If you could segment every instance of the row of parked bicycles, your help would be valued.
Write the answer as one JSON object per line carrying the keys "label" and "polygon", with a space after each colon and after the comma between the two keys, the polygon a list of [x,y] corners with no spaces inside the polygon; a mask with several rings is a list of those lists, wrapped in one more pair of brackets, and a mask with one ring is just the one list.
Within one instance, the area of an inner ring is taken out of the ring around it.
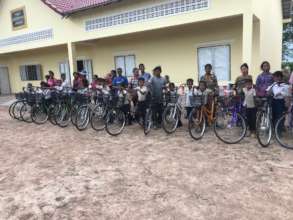
{"label": "row of parked bicycles", "polygon": [[[119,97],[114,89],[107,92],[96,90],[88,90],[85,92],[75,92],[70,89],[64,89],[61,91],[54,89],[46,89],[33,87],[16,94],[16,100],[9,108],[9,113],[12,118],[29,123],[43,124],[49,121],[54,125],[64,128],[71,124],[81,131],[87,129],[89,125],[96,131],[106,130],[109,135],[116,136],[122,133],[126,125],[127,120],[127,116],[125,112],[122,108],[126,97]],[[188,128],[190,136],[195,140],[199,140],[203,138],[207,128],[212,128],[217,138],[228,144],[236,144],[246,137],[247,129],[247,125],[241,96],[225,96],[195,95],[190,97],[190,103],[194,108],[188,117]],[[257,98],[255,101],[258,108],[256,124],[256,135],[259,143],[264,147],[269,146],[274,135],[279,144],[284,147],[289,149],[293,149],[293,107],[279,119],[274,127],[272,123],[272,116],[271,97]],[[167,134],[171,134],[176,131],[184,113],[184,109],[182,106],[178,95],[172,95],[168,98],[166,94],[164,101],[164,109],[162,119],[162,127]],[[150,94],[145,111],[144,118],[136,118],[146,136],[150,133],[155,123],[153,107],[154,104]]]}

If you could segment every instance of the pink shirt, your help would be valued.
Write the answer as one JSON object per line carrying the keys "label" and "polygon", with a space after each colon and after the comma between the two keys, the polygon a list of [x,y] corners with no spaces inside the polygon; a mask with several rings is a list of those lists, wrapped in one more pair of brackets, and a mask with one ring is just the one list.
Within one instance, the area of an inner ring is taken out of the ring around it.
{"label": "pink shirt", "polygon": [[54,87],[56,84],[56,80],[54,79],[48,79],[48,82],[47,82],[50,87]]}
{"label": "pink shirt", "polygon": [[289,80],[289,82],[292,86],[293,84],[293,73],[292,71],[291,76]]}

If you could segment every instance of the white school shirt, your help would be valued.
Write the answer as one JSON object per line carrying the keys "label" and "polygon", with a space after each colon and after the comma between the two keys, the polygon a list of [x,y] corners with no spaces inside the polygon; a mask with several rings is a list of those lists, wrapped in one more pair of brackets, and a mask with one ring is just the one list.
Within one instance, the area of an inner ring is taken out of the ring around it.
{"label": "white school shirt", "polygon": [[288,96],[289,96],[289,86],[287,84],[283,83],[278,83],[277,82],[273,83],[270,87],[268,87],[267,91],[271,91],[274,97],[274,99],[283,99]]}
{"label": "white school shirt", "polygon": [[193,86],[190,90],[188,87],[186,88],[184,94],[185,92],[185,107],[192,107],[190,103],[190,97],[194,95],[194,90]]}
{"label": "white school shirt", "polygon": [[136,87],[138,99],[139,102],[142,102],[146,100],[148,90],[146,86],[142,86],[144,87]]}
{"label": "white school shirt", "polygon": [[124,105],[128,105],[129,104],[128,95],[127,91],[125,90],[120,91],[122,90],[118,90],[118,95],[119,99],[122,98],[120,99],[124,99]]}
{"label": "white school shirt", "polygon": [[243,105],[244,106],[248,108],[255,108],[255,106],[254,97],[256,96],[256,92],[254,88],[252,88],[249,90],[246,89],[248,88],[243,88],[243,91],[245,95],[245,99]]}

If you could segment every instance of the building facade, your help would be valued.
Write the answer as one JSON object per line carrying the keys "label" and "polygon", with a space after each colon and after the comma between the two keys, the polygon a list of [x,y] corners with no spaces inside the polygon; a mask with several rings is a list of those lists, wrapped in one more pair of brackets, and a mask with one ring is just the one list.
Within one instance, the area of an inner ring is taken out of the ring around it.
{"label": "building facade", "polygon": [[270,62],[274,70],[281,68],[282,34],[284,11],[284,1],[278,0],[135,0],[93,0],[89,1],[49,0],[0,0],[0,85],[2,93],[19,92],[28,82],[38,86],[49,70],[53,70],[58,78],[60,73],[64,73],[72,80],[72,72],[85,70],[90,81],[93,74],[104,76],[113,68],[122,67],[125,75],[131,76],[132,68],[140,63],[144,63],[149,73],[154,66],[161,65],[163,69],[163,74],[170,76],[171,80],[177,83],[182,83],[188,78],[192,78],[196,81],[203,72],[203,68],[206,63],[210,63],[214,66],[214,70],[222,84],[232,81],[239,75],[239,66],[245,61],[251,66],[251,74],[255,76],[260,72],[259,68],[261,61],[266,60]]}

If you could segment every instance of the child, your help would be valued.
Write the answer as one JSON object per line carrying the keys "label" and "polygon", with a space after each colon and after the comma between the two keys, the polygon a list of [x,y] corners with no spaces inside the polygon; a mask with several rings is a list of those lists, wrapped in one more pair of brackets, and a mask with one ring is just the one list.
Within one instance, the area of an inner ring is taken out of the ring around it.
{"label": "child", "polygon": [[187,113],[186,118],[187,119],[192,111],[193,107],[191,105],[190,101],[190,97],[193,96],[194,92],[194,90],[193,83],[194,83],[193,79],[187,79],[186,84],[187,84],[187,88],[185,90],[185,108]]}
{"label": "child", "polygon": [[146,86],[145,85],[145,79],[142,77],[141,76],[138,80],[138,84],[139,84],[137,88],[134,89],[137,91],[138,102],[137,103],[136,117],[139,121],[140,118],[142,118],[144,122],[145,118],[145,113],[147,106],[147,98],[148,90]]}
{"label": "child", "polygon": [[256,96],[256,92],[254,88],[253,87],[253,80],[251,79],[247,79],[245,85],[244,89],[243,87],[243,92],[245,97],[243,105],[244,106],[246,107],[246,114],[247,122],[249,127],[250,133],[250,135],[255,136],[256,126],[256,116],[257,110],[255,105],[254,98]]}
{"label": "child", "polygon": [[123,102],[121,104],[121,109],[124,114],[125,114],[127,123],[129,125],[133,124],[132,123],[132,118],[130,112],[130,102],[129,95],[126,89],[126,85],[123,83],[118,85],[118,89],[117,93],[119,100],[119,102]]}
{"label": "child", "polygon": [[272,110],[273,124],[275,125],[277,121],[282,115],[286,110],[285,103],[285,98],[289,95],[288,92],[288,85],[284,83],[283,84],[282,78],[283,80],[283,74],[281,71],[277,71],[273,74],[274,82],[271,86],[269,86],[266,91],[268,92],[268,93],[273,95],[272,106]]}

